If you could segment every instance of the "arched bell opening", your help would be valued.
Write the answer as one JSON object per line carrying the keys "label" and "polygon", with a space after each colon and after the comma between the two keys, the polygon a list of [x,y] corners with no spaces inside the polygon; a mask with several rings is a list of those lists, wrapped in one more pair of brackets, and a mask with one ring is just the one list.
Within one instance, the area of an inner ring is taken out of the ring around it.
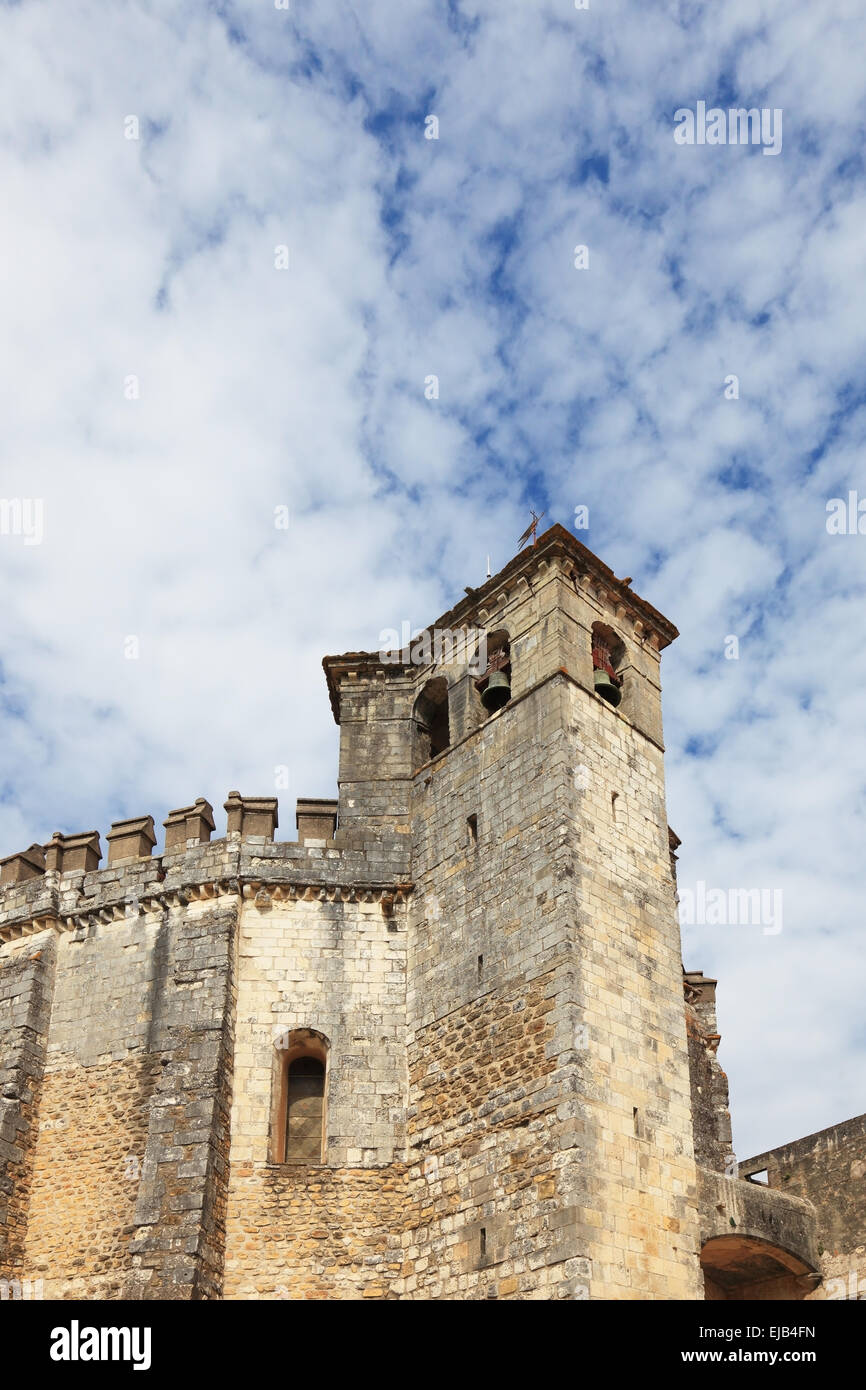
{"label": "arched bell opening", "polygon": [[623,678],[618,669],[625,659],[625,646],[612,628],[600,621],[592,624],[592,655],[594,690],[613,707],[619,706],[622,696]]}
{"label": "arched bell opening", "polygon": [[434,677],[426,683],[416,699],[412,712],[413,734],[413,767],[418,768],[450,747],[450,731],[447,682],[444,677]]}
{"label": "arched bell opening", "polygon": [[487,667],[477,684],[486,717],[504,707],[511,698],[511,662],[509,633],[502,628],[487,635]]}

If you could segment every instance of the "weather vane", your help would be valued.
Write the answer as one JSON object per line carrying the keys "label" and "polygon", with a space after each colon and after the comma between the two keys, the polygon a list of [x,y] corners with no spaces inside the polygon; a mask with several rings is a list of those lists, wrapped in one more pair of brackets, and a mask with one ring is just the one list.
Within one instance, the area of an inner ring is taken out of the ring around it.
{"label": "weather vane", "polygon": [[531,507],[532,521],[519,539],[518,545],[518,549],[522,548],[525,543],[532,537],[534,546],[537,542],[537,528],[540,521],[544,516],[544,511],[538,516]]}

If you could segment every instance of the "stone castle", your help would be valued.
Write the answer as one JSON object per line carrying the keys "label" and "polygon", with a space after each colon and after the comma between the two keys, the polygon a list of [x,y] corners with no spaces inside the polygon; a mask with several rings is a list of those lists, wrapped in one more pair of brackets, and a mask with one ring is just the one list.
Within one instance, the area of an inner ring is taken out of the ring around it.
{"label": "stone castle", "polygon": [[323,661],[340,740],[339,801],[298,801],[296,841],[276,841],[277,799],[228,794],[226,833],[216,840],[212,807],[203,799],[169,813],[160,855],[150,815],[112,825],[104,869],[98,833],[61,834],[3,860],[0,887],[0,1292],[7,1297],[114,1299],[727,1299],[857,1297],[864,1252],[865,1116],[735,1166],[725,1077],[716,1060],[715,981],[682,969],[673,836],[666,821],[659,665],[677,629],[564,529],[556,525],[437,622],[434,631],[484,633],[486,661],[418,662],[417,654],[352,652]]}

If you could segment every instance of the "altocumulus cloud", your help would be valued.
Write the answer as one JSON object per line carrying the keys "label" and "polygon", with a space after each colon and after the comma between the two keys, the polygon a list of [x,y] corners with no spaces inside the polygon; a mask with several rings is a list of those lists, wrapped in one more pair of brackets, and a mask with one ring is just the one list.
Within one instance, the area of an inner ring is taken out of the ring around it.
{"label": "altocumulus cloud", "polygon": [[[345,4],[63,5],[29,2],[2,10],[0,123],[3,151],[2,497],[43,499],[43,543],[2,535],[3,852],[71,830],[228,791],[270,792],[277,763],[291,769],[283,801],[333,791],[336,744],[319,664],[323,652],[375,646],[382,628],[429,621],[512,552],[531,501],[567,525],[579,503],[589,507],[588,544],[676,622],[683,635],[664,659],[670,821],[682,837],[681,882],[783,890],[785,929],[687,927],[685,961],[720,976],[720,1017],[741,1155],[839,1121],[860,1108],[859,866],[866,808],[862,618],[865,537],[827,535],[826,501],[865,486],[864,465],[861,98],[856,1],[823,10],[803,0],[659,8],[625,0],[579,12],[564,1]],[[696,105],[782,109],[785,146],[770,160],[758,148],[678,146],[673,113]]]}

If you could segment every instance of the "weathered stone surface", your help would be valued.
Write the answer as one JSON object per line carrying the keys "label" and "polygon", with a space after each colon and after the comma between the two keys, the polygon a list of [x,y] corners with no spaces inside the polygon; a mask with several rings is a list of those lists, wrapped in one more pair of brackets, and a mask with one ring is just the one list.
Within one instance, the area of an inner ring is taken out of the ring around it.
{"label": "weathered stone surface", "polygon": [[813,1296],[840,1299],[866,1299],[866,1123],[866,1115],[862,1115],[744,1161],[739,1166],[740,1177],[764,1171],[769,1188],[776,1192],[808,1200],[817,1212],[820,1267],[823,1273],[823,1285]]}
{"label": "weathered stone surface", "polygon": [[21,1278],[29,1205],[33,1179],[33,1158],[37,1140],[53,974],[55,962],[55,944],[52,937],[38,943],[29,943],[29,949],[12,960],[0,962],[0,1274]]}
{"label": "weathered stone surface", "polygon": [[701,1224],[702,1261],[705,1273],[708,1298],[749,1299],[796,1299],[808,1296],[820,1280],[816,1216],[813,1204],[764,1187],[699,1168],[699,1205]]}
{"label": "weathered stone surface", "polygon": [[40,844],[33,844],[28,849],[0,860],[0,884],[23,882],[42,875],[45,871],[45,850]]}
{"label": "weathered stone surface", "polygon": [[193,805],[174,809],[163,823],[166,829],[165,850],[167,854],[201,843],[208,842],[215,827],[213,816],[213,808],[205,798],[198,798]]}
{"label": "weathered stone surface", "polygon": [[704,1167],[736,1177],[728,1099],[727,1077],[718,1062],[716,1053],[719,1043],[715,1011],[715,980],[704,977],[702,972],[691,972],[684,975],[686,1002],[686,1023],[689,1053],[692,1117],[696,1161]]}

